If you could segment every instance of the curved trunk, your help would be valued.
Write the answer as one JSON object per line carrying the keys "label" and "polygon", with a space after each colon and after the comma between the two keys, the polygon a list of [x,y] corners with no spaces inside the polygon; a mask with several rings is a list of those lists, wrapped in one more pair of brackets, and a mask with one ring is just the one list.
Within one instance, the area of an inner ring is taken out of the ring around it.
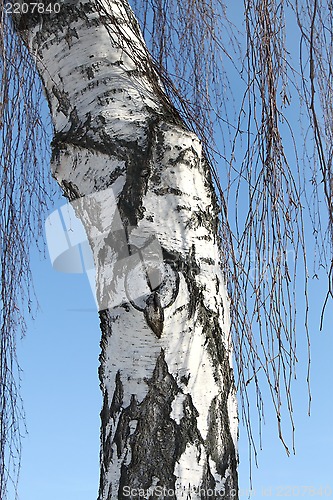
{"label": "curved trunk", "polygon": [[75,206],[77,213],[84,222],[94,257],[102,336],[100,378],[104,401],[101,417],[101,471],[99,500],[136,497],[144,491],[148,498],[237,498],[237,410],[231,363],[231,344],[229,336],[229,304],[220,261],[221,248],[218,236],[218,209],[209,169],[196,136],[187,130],[164,95],[150,61],[132,12],[125,0],[105,3],[87,1],[63,3],[59,14],[21,15],[15,22],[37,64],[51,109],[55,131],[52,164],[53,174]]}

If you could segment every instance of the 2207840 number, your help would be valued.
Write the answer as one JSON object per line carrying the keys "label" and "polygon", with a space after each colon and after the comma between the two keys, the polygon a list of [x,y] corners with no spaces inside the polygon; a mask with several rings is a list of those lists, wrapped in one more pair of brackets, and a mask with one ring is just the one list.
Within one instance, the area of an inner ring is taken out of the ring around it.
{"label": "2207840 number", "polygon": [[7,14],[24,14],[31,13],[29,14],[37,13],[41,14],[50,13],[59,13],[61,8],[60,3],[52,3],[47,4],[35,2],[30,2],[28,3],[25,2],[21,3],[5,3],[4,9]]}

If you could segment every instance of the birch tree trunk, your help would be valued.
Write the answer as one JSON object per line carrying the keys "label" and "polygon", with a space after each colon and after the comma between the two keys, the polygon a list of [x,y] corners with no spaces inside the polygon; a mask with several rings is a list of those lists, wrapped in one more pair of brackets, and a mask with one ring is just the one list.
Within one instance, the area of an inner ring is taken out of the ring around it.
{"label": "birch tree trunk", "polygon": [[69,200],[86,200],[85,209],[76,204],[76,211],[84,222],[95,260],[101,329],[100,379],[104,402],[101,414],[101,466],[99,500],[145,497],[170,499],[237,498],[237,410],[231,362],[231,344],[229,336],[229,303],[220,263],[222,250],[218,235],[218,208],[210,172],[198,138],[186,128],[164,95],[150,60],[135,19],[126,0],[111,0],[107,3],[74,0],[61,3],[60,13],[16,15],[15,23],[37,65],[50,106],[54,127],[52,171]]}

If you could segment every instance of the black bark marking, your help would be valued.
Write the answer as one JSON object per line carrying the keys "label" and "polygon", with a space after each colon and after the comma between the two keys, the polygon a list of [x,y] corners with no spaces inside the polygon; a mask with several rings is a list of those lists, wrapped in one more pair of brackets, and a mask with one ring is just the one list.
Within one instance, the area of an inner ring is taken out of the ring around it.
{"label": "black bark marking", "polygon": [[114,421],[116,417],[116,416],[119,412],[123,404],[123,395],[124,397],[123,385],[121,381],[120,373],[119,369],[116,375],[115,385],[115,389],[110,409],[110,417],[112,417]]}
{"label": "black bark marking", "polygon": [[73,38],[79,39],[78,33],[77,32],[75,28],[71,28],[69,27],[65,36],[65,39],[68,44],[69,48],[73,45]]}
{"label": "black bark marking", "polygon": [[163,331],[164,319],[164,312],[159,296],[159,292],[154,292],[147,298],[146,305],[144,310],[144,314],[146,321],[148,325],[152,330],[155,335],[160,339]]}
{"label": "black bark marking", "polygon": [[[174,467],[176,458],[177,442],[177,425],[170,416],[172,402],[179,390],[178,385],[168,370],[163,351],[161,351],[152,376],[147,382],[149,386],[148,394],[138,407],[138,412],[135,416],[138,422],[136,429],[130,439],[131,453],[131,461],[129,465],[123,465],[122,470],[118,498],[123,498],[122,493],[124,486],[128,486],[132,488],[139,487],[147,489],[151,486],[153,477],[159,477],[159,484],[174,489],[175,485]],[[129,412],[128,408],[124,412]]]}
{"label": "black bark marking", "polygon": [[187,444],[192,444],[196,446],[199,454],[198,458],[200,459],[200,445],[204,443],[203,439],[197,426],[197,419],[199,414],[193,403],[192,398],[190,394],[186,394],[185,398],[183,402],[183,416],[180,421],[179,425],[177,426],[178,434],[177,445],[178,443],[177,454],[177,462],[181,457],[181,456],[185,451]]}
{"label": "black bark marking", "polygon": [[[83,19],[87,26],[97,26],[103,23],[103,20],[98,18],[90,19],[87,14],[91,14],[96,11],[92,2],[83,4],[79,1],[67,2],[56,0],[47,0],[46,5],[60,4],[61,8],[59,13],[52,10],[51,12],[39,13],[34,8],[34,12],[21,13],[13,15],[16,28],[25,38],[26,33],[33,30],[37,26],[42,25],[43,29],[39,31],[36,36],[36,45],[41,46],[42,42],[46,42],[59,32],[61,33],[68,29],[71,23],[77,22],[79,19]],[[29,4],[33,4],[35,0],[23,0]]]}
{"label": "black bark marking", "polygon": [[66,181],[65,178],[61,183],[62,188],[67,199],[71,202],[81,197],[80,192],[78,188],[75,184],[70,181]]}
{"label": "black bark marking", "polygon": [[128,441],[130,434],[130,429],[129,425],[132,420],[135,420],[138,414],[136,397],[132,394],[130,406],[124,410],[121,414],[118,423],[113,441],[116,445],[117,449],[117,455],[120,459],[122,455],[127,446]]}
{"label": "black bark marking", "polygon": [[68,97],[68,93],[64,92],[59,89],[54,85],[52,89],[52,91],[54,95],[58,101],[58,111],[61,111],[66,117],[69,115],[69,111],[71,107],[71,105],[70,101]]}
{"label": "black bark marking", "polygon": [[[123,401],[123,386],[120,378],[120,374],[118,370],[116,377],[115,384],[115,389],[111,404],[109,405],[107,392],[105,390],[103,397],[103,405],[100,416],[102,421],[106,421],[109,422],[111,418],[114,424],[122,407]],[[106,427],[101,429],[101,435],[102,451],[101,455],[102,461],[101,465],[104,471],[108,466],[112,459],[113,454],[112,445],[112,437],[111,430],[107,435],[106,431]]]}
{"label": "black bark marking", "polygon": [[144,214],[143,199],[147,191],[149,177],[151,176],[152,164],[152,160],[156,142],[157,127],[161,118],[157,115],[153,114],[147,121],[145,126],[146,142],[147,146],[143,149],[136,144],[132,144],[132,147],[128,150],[130,155],[127,162],[126,182],[120,197],[118,207],[123,221],[125,225],[136,226],[139,220],[143,218]]}
{"label": "black bark marking", "polygon": [[183,375],[180,379],[180,383],[186,386],[188,385],[190,378],[190,374],[186,375],[188,376]]}
{"label": "black bark marking", "polygon": [[[227,477],[224,485],[225,489],[225,498],[239,498],[234,494],[237,492],[238,478],[237,469],[238,459],[230,431],[227,407],[227,400],[229,391],[224,391],[221,395],[217,396],[212,402],[209,412],[209,428],[206,443],[206,451],[215,463],[216,469],[221,477],[225,477],[226,471],[231,469],[231,475]],[[209,467],[203,480],[209,484],[211,481]],[[215,488],[215,479],[213,483]]]}

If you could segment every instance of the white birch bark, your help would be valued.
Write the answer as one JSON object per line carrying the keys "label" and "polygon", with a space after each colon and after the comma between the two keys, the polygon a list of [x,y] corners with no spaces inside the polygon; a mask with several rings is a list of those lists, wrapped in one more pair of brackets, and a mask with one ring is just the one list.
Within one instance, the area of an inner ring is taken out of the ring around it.
{"label": "white birch bark", "polygon": [[[71,201],[111,189],[113,196],[103,196],[94,215],[81,213],[94,255],[100,304],[107,297],[108,308],[100,312],[102,336],[100,378],[104,401],[101,417],[101,469],[99,499],[134,498],[144,491],[147,498],[237,498],[237,410],[231,363],[231,348],[229,334],[229,303],[220,263],[221,247],[218,236],[218,210],[210,173],[197,137],[188,131],[164,96],[150,62],[133,14],[125,0],[112,0],[108,3],[65,1],[59,14],[18,16],[15,22],[36,60],[50,106],[55,131],[52,164],[53,174]],[[154,237],[160,246],[165,264],[162,285],[141,290],[148,274],[133,267],[129,271],[119,265],[124,234],[129,249],[144,249]]]}

